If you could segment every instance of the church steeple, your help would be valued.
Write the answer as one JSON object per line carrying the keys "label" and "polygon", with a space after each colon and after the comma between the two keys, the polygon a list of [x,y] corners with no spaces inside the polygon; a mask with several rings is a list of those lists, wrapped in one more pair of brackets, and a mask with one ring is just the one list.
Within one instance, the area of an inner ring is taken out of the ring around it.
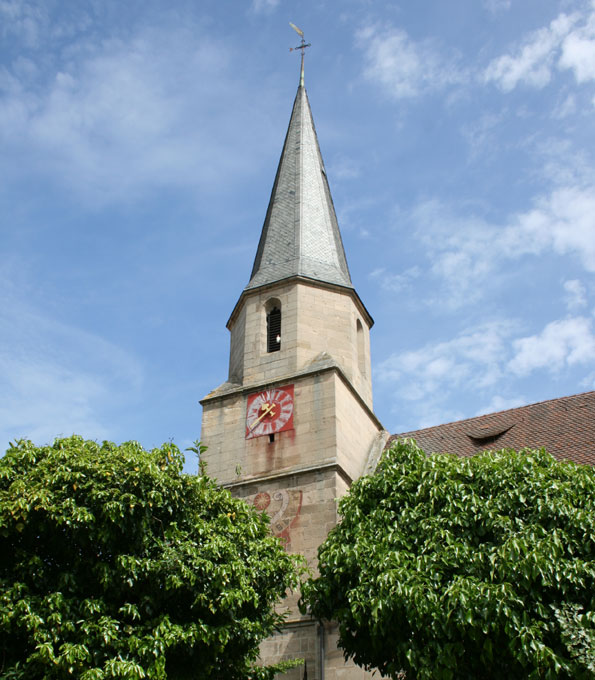
{"label": "church steeple", "polygon": [[298,276],[321,282],[352,288],[352,284],[323,161],[320,151],[309,102],[301,77],[294,104],[251,276],[247,290]]}
{"label": "church steeple", "polygon": [[[301,37],[302,65],[300,80],[250,280],[241,293],[229,319],[230,343],[228,379],[203,399],[202,442],[208,447],[202,458],[208,465],[209,474],[237,496],[270,515],[272,531],[290,551],[301,553],[315,570],[317,549],[337,519],[336,499],[365,471],[368,460],[377,459],[387,437],[373,411],[369,331],[373,321],[352,285],[303,79],[303,50],[307,47],[301,30],[293,26]],[[337,638],[336,624],[326,622],[323,627],[298,611],[296,592],[284,602],[290,612],[282,630],[261,646],[260,656],[264,663],[278,663],[290,649],[303,656],[316,678],[361,680],[368,675],[350,663],[345,664],[335,642]]]}
{"label": "church steeple", "polygon": [[[233,310],[227,325],[231,333],[229,384],[254,384],[263,378],[278,378],[328,360],[339,368],[370,407],[372,399],[368,332],[373,322],[352,284],[342,241],[305,87],[302,83],[302,71],[250,279]],[[337,338],[337,342],[328,343],[330,338]]]}

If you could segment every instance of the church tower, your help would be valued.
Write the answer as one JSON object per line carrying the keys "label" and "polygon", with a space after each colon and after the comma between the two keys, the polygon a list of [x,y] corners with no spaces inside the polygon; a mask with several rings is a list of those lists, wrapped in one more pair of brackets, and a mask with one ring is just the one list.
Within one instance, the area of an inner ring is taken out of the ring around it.
{"label": "church tower", "polygon": [[[387,436],[372,409],[369,330],[374,323],[352,284],[305,86],[302,72],[249,283],[241,293],[227,324],[231,334],[228,380],[203,398],[202,440],[209,447],[204,455],[209,475],[237,496],[270,514],[272,531],[284,542],[287,550],[304,555],[311,567],[315,568],[317,548],[337,521],[337,500],[366,469],[366,463],[382,449]],[[296,594],[284,603],[291,609],[284,630],[263,644],[261,652],[264,663],[302,656],[306,660],[308,680],[369,677],[362,669],[346,663],[336,645],[336,631],[332,625],[322,626],[298,613]],[[289,680],[303,678],[303,666],[283,676]]]}

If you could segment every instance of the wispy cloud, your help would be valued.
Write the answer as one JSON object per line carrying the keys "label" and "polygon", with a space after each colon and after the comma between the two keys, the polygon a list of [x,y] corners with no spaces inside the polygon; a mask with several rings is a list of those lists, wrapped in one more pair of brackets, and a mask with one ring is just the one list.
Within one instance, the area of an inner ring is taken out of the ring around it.
{"label": "wispy cloud", "polygon": [[576,316],[551,322],[534,335],[522,335],[523,323],[510,320],[491,321],[464,330],[451,340],[427,344],[418,349],[394,354],[378,365],[376,372],[377,381],[385,393],[391,385],[393,402],[410,409],[416,421],[416,428],[460,418],[466,415],[452,410],[452,403],[463,390],[469,403],[484,404],[475,411],[475,415],[516,407],[528,402],[522,395],[523,387],[522,379],[534,373],[552,375],[574,367],[585,369],[592,378],[595,367],[595,336],[592,319]]}
{"label": "wispy cloud", "polygon": [[380,85],[389,96],[395,99],[403,99],[416,97],[427,91],[442,89],[450,85],[461,82],[465,77],[460,67],[440,49],[438,45],[429,40],[419,42],[413,41],[403,29],[392,27],[386,28],[375,25],[369,25],[359,30],[356,35],[358,46],[364,51],[365,59],[364,75],[367,79]]}
{"label": "wispy cloud", "polygon": [[520,214],[507,228],[502,241],[502,251],[509,256],[530,253],[534,254],[550,249],[559,255],[572,254],[578,257],[587,271],[595,272],[595,187],[568,186],[558,188],[549,195],[538,199],[534,208],[528,212]]}
{"label": "wispy cloud", "polygon": [[584,24],[568,34],[564,40],[562,46],[562,53],[558,65],[562,68],[572,69],[577,82],[581,83],[591,80],[595,80],[595,3],[592,4],[593,9]]}
{"label": "wispy cloud", "polygon": [[489,403],[479,409],[475,414],[477,416],[510,409],[525,405],[529,402],[522,397],[503,397],[499,395],[494,395],[489,402]]}
{"label": "wispy cloud", "polygon": [[[357,31],[356,42],[365,55],[364,77],[382,87],[389,96],[395,99],[414,98],[426,93],[458,85],[470,84],[475,78],[486,84],[494,83],[504,92],[509,92],[522,85],[540,89],[551,83],[555,70],[571,69],[578,84],[595,80],[595,4],[589,9],[567,13],[562,12],[548,25],[526,34],[512,50],[493,59],[483,69],[465,67],[436,41],[429,39],[416,41],[402,28],[369,24]],[[510,0],[484,0],[484,5],[491,13],[510,9]]]}
{"label": "wispy cloud", "polygon": [[509,10],[511,6],[511,0],[482,0],[482,3],[490,12],[495,13],[503,11]]}
{"label": "wispy cloud", "polygon": [[1,26],[0,30],[3,35],[11,34],[19,37],[26,47],[33,48],[39,45],[44,29],[47,29],[48,21],[47,13],[44,7],[42,6],[20,0],[0,0],[0,10]]}
{"label": "wispy cloud", "polygon": [[369,274],[370,278],[379,284],[382,289],[395,293],[410,289],[413,285],[415,280],[418,279],[422,272],[420,267],[416,265],[400,273],[396,274],[387,271],[383,268],[376,269]]}
{"label": "wispy cloud", "polygon": [[273,11],[279,4],[280,0],[252,0],[252,10],[256,13],[264,13]]}
{"label": "wispy cloud", "polygon": [[536,31],[527,36],[514,55],[503,55],[492,61],[488,66],[484,74],[485,82],[494,81],[505,92],[512,91],[520,82],[540,89],[549,83],[557,54],[563,39],[567,35],[578,18],[576,14],[570,16],[562,13],[547,27]]}
{"label": "wispy cloud", "polygon": [[583,13],[577,11],[571,14],[561,13],[547,26],[528,34],[511,54],[504,54],[491,61],[483,74],[483,82],[494,82],[505,92],[509,92],[521,84],[536,88],[543,88],[551,82],[555,68],[572,70],[578,84],[595,79],[595,11],[592,6],[591,10]]}
{"label": "wispy cloud", "polygon": [[32,308],[3,281],[1,288],[3,303],[0,313],[0,325],[3,330],[0,339],[0,442],[5,443],[11,439],[26,437],[43,444],[59,435],[68,435],[74,432],[97,438],[115,435],[108,415],[123,405],[119,394],[127,394],[129,399],[139,394],[144,380],[144,373],[138,361],[126,351],[98,336],[72,325],[55,320],[47,313]]}
{"label": "wispy cloud", "polygon": [[330,164],[328,164],[329,176],[337,180],[349,180],[357,178],[360,176],[361,172],[359,167],[355,160],[345,155],[337,155],[332,160]]}
{"label": "wispy cloud", "polygon": [[463,125],[461,131],[468,143],[470,156],[471,159],[483,158],[488,154],[492,154],[494,150],[499,149],[496,132],[504,117],[504,112],[495,113],[490,111]]}
{"label": "wispy cloud", "polygon": [[[236,111],[234,104],[241,88],[240,78],[234,79],[230,69],[230,52],[224,43],[204,34],[197,37],[200,27],[179,26],[156,29],[139,28],[126,38],[93,39],[77,35],[61,57],[44,65],[35,55],[14,62],[0,74],[0,153],[14,162],[4,164],[2,175],[5,184],[35,174],[87,199],[97,201],[129,201],[157,188],[182,187],[200,189],[221,185],[223,179],[248,166],[248,155],[236,151],[249,142],[234,122]],[[254,115],[254,130],[261,124],[249,105],[242,115]]]}
{"label": "wispy cloud", "polygon": [[3,351],[0,355],[0,367],[4,377],[0,382],[3,391],[0,400],[0,419],[3,424],[0,430],[0,439],[2,443],[19,438],[28,438],[41,444],[49,442],[56,436],[83,433],[94,438],[107,438],[110,428],[97,411],[98,401],[108,397],[107,385],[101,376],[73,370],[67,366],[41,358],[34,360],[30,357],[18,357],[7,355]]}
{"label": "wispy cloud", "polygon": [[566,367],[578,364],[591,365],[595,363],[595,338],[592,321],[583,316],[550,322],[539,334],[518,339],[513,342],[514,354],[508,365],[508,369],[518,376],[524,376],[536,370],[542,369],[551,372],[557,372]]}
{"label": "wispy cloud", "polygon": [[576,113],[577,109],[577,100],[575,94],[569,94],[556,106],[552,113],[552,116],[557,119],[563,119],[571,116]]}
{"label": "wispy cloud", "polygon": [[417,225],[416,236],[426,247],[433,275],[444,282],[441,295],[441,303],[447,302],[452,308],[481,298],[484,293],[482,286],[501,266],[503,261],[535,256],[549,252],[561,256],[574,256],[589,273],[595,271],[595,186],[564,186],[534,200],[534,206],[529,210],[511,215],[504,224],[491,223],[479,216],[461,216],[450,207],[437,201],[428,201],[418,204],[412,214],[412,221]]}
{"label": "wispy cloud", "polygon": [[382,381],[391,381],[400,385],[400,397],[409,400],[421,400],[437,393],[446,394],[463,384],[470,390],[485,388],[496,384],[502,375],[502,367],[507,355],[507,340],[515,332],[515,323],[504,321],[493,321],[464,331],[451,341],[428,344],[417,350],[394,354],[379,365],[378,379]]}
{"label": "wispy cloud", "polygon": [[586,288],[582,282],[576,279],[568,280],[563,283],[563,287],[566,294],[566,304],[569,310],[572,311],[587,306],[587,293]]}

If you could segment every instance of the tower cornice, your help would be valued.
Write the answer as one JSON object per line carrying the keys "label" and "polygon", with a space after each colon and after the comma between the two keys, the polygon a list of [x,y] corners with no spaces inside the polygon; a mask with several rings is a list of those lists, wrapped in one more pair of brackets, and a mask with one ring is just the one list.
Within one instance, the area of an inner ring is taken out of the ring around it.
{"label": "tower cornice", "polygon": [[259,295],[264,292],[269,291],[273,292],[278,286],[294,282],[313,287],[327,289],[342,294],[348,295],[353,301],[369,328],[374,325],[374,321],[355,289],[350,286],[344,286],[330,283],[304,276],[295,275],[256,287],[244,289],[241,294],[227,322],[226,326],[230,331],[245,301],[249,297],[255,295]]}
{"label": "tower cornice", "polygon": [[290,381],[327,373],[335,373],[340,379],[370,419],[382,431],[382,425],[371,407],[366,403],[340,366],[332,360],[326,360],[304,369],[266,381],[262,380],[240,385],[231,383],[225,383],[204,397],[199,402],[202,406],[226,399],[234,395],[246,395],[259,390],[271,388],[288,383]]}

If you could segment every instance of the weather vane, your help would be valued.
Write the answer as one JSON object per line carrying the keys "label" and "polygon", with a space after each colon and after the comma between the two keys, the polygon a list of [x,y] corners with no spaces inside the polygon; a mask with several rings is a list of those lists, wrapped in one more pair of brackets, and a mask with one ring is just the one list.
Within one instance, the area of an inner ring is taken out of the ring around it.
{"label": "weather vane", "polygon": [[299,50],[301,51],[301,63],[300,82],[300,86],[304,87],[304,51],[306,48],[311,46],[311,44],[305,42],[304,35],[303,31],[291,22],[289,22],[291,27],[300,35],[301,39],[301,44],[296,47],[290,48],[290,51]]}

